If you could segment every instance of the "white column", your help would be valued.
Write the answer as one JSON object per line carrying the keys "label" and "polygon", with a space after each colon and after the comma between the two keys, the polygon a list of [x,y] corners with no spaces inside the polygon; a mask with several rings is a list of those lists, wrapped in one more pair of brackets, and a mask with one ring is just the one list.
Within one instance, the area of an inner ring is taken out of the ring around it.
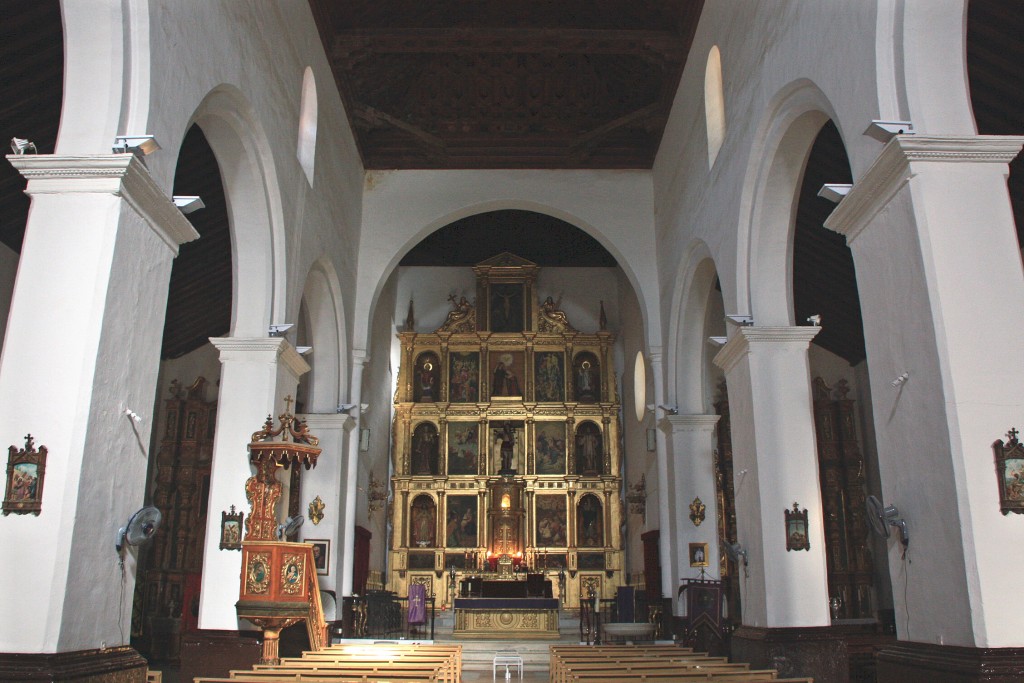
{"label": "white column", "polygon": [[220,513],[233,505],[249,514],[244,485],[254,470],[250,465],[247,448],[253,433],[259,431],[269,414],[275,421],[285,408],[283,399],[289,395],[294,396],[300,376],[309,370],[309,365],[284,338],[210,338],[211,343],[219,350],[222,366],[210,484],[209,509],[205,541],[199,620],[199,627],[203,629],[234,630],[253,627],[247,622],[238,622],[234,606],[239,594],[241,559],[239,551],[219,550],[220,530]]}
{"label": "white column", "polygon": [[[820,329],[816,327],[742,327],[713,360],[726,372],[729,390],[738,540],[748,553],[749,577],[741,580],[744,625],[764,627],[829,626],[827,572],[808,356],[808,344]],[[784,514],[795,502],[808,511],[810,550],[787,551]]]}
{"label": "white column", "polygon": [[888,556],[900,639],[978,647],[1024,647],[1024,615],[1008,597],[1015,594],[1024,557],[1024,527],[1020,516],[1000,514],[992,444],[1012,427],[1020,427],[1024,405],[1024,321],[1024,275],[1006,183],[1009,162],[1019,153],[1024,138],[994,136],[938,137],[895,136],[826,222],[826,226],[845,235],[853,253],[862,308],[884,502],[895,504],[908,524],[912,540],[906,558],[899,544],[890,540]]}
{"label": "white column", "polygon": [[[351,595],[353,580],[357,489],[359,473],[358,429],[362,415],[349,427],[350,435],[348,441],[344,485],[345,489],[344,498],[345,515],[343,523],[342,547],[339,553],[342,569],[339,597]],[[362,376],[370,360],[364,349],[355,349],[352,353],[351,402],[359,406],[362,394]]]}
{"label": "white column", "polygon": [[[673,516],[671,511],[677,504],[674,497],[667,446],[664,431],[656,429],[656,453],[658,478],[659,554],[661,567],[662,595],[666,597],[673,597],[679,584],[677,564],[674,560],[677,553],[678,544]],[[654,406],[661,405],[664,401],[662,387],[662,356],[660,347],[651,347],[648,356],[654,387]]]}
{"label": "white column", "polygon": [[[676,590],[684,578],[698,578],[701,569],[689,567],[689,543],[708,543],[706,572],[709,578],[720,579],[719,552],[717,528],[717,512],[716,479],[714,469],[715,427],[721,416],[697,414],[693,415],[669,415],[666,419],[669,431],[674,497],[676,503],[672,510],[677,531],[676,536],[678,543],[676,554],[671,560],[677,572]],[[698,527],[690,518],[690,503],[698,496],[705,505],[705,518]]]}
{"label": "white column", "polygon": [[[318,438],[321,451],[316,467],[302,473],[300,513],[307,518],[300,532],[302,539],[327,539],[331,541],[328,574],[319,577],[320,588],[326,590],[335,590],[340,583],[338,578],[341,574],[339,561],[342,555],[340,543],[345,515],[342,492],[346,485],[348,453],[346,440],[354,421],[348,414],[310,414],[302,416],[312,435]],[[308,516],[308,506],[318,495],[325,504],[323,521],[315,525]]]}
{"label": "white column", "polygon": [[[170,270],[179,245],[198,235],[133,154],[72,157],[45,155],[7,157],[28,180],[27,191],[32,200],[9,317],[0,374],[0,446],[23,447],[26,433],[49,450],[42,492],[42,511],[38,516],[13,514],[0,521],[0,578],[8,588],[0,604],[0,621],[11,626],[0,631],[0,651],[42,653],[62,652],[121,644],[121,631],[128,635],[135,571],[134,551],[127,554],[124,609],[117,612],[122,582],[114,547],[115,532],[143,502],[155,387]],[[126,407],[143,417],[137,424],[126,415]]]}

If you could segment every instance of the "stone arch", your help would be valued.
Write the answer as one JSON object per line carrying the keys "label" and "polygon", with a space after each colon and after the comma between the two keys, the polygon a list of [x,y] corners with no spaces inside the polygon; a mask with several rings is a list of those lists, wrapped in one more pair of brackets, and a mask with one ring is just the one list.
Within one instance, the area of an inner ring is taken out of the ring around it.
{"label": "stone arch", "polygon": [[209,92],[197,108],[191,121],[202,129],[217,159],[227,200],[232,239],[233,283],[234,299],[232,309],[231,335],[235,337],[266,337],[268,325],[284,315],[286,281],[285,274],[286,252],[283,217],[276,169],[267,138],[255,113],[242,93],[234,86],[220,85]]}
{"label": "stone arch", "polygon": [[653,269],[653,261],[649,264],[639,263],[624,252],[623,244],[611,239],[592,223],[578,215],[551,205],[523,199],[519,200],[501,199],[473,203],[454,209],[416,226],[401,237],[399,242],[385,246],[393,255],[384,267],[371,273],[367,270],[361,270],[359,291],[353,322],[353,347],[368,348],[370,343],[368,326],[385,286],[401,260],[412,248],[430,234],[450,223],[475,214],[507,209],[518,209],[546,214],[564,221],[582,230],[600,243],[614,257],[634,291],[644,323],[644,339],[652,339],[660,337],[656,329],[660,324],[656,307],[656,289],[651,284],[645,288],[644,280],[649,278],[640,274],[648,264]]}
{"label": "stone arch", "polygon": [[302,380],[307,382],[307,411],[313,413],[333,413],[342,399],[339,392],[347,383],[346,344],[346,328],[344,314],[343,297],[337,275],[332,265],[328,260],[321,258],[310,267],[302,297],[302,307],[309,344],[314,348],[308,359],[312,371]]}
{"label": "stone arch", "polygon": [[792,269],[793,236],[798,192],[809,153],[817,134],[828,119],[838,120],[825,94],[811,81],[802,78],[782,89],[771,101],[759,127],[745,179],[738,231],[735,301],[725,303],[735,307],[730,313],[752,315],[757,326],[788,326],[793,324]]}
{"label": "stone arch", "polygon": [[709,380],[707,376],[708,360],[718,351],[708,343],[709,321],[709,298],[717,280],[717,269],[710,250],[704,242],[699,240],[691,244],[684,261],[684,267],[676,283],[669,324],[669,352],[666,360],[667,388],[673,393],[666,397],[669,404],[676,405],[680,414],[705,414],[711,411],[708,392]]}

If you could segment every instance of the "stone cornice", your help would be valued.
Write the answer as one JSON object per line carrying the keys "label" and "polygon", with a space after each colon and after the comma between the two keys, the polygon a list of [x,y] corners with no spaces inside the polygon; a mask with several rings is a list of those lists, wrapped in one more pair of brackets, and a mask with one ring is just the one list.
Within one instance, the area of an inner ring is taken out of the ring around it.
{"label": "stone cornice", "polygon": [[735,364],[750,351],[752,345],[759,343],[783,343],[797,345],[806,348],[814,337],[820,332],[821,328],[816,326],[766,327],[740,327],[737,332],[713,359],[713,363],[727,372],[731,371]]}
{"label": "stone cornice", "polygon": [[941,136],[897,135],[888,142],[873,164],[857,182],[824,223],[825,227],[846,236],[848,244],[852,242],[909,179],[914,176],[920,163],[994,163],[1007,164],[1017,156],[1024,142],[1024,136]]}
{"label": "stone cornice", "polygon": [[687,415],[668,415],[665,419],[669,424],[672,432],[689,431],[712,431],[719,421],[721,416],[716,414],[691,414]]}
{"label": "stone cornice", "polygon": [[311,369],[309,365],[286,339],[279,337],[238,338],[230,337],[216,338],[212,337],[208,340],[219,350],[221,362],[230,361],[238,361],[282,363],[294,376],[299,377]]}
{"label": "stone cornice", "polygon": [[176,255],[179,245],[197,239],[200,235],[153,179],[147,168],[133,153],[80,156],[36,155],[7,155],[7,160],[29,181],[25,192],[29,195],[89,193],[110,194],[124,198]]}

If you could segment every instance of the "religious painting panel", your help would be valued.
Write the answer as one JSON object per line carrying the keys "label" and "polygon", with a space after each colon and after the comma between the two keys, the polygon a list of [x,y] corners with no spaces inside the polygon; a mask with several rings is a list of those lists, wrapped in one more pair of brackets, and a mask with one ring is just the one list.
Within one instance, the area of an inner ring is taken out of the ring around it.
{"label": "religious painting panel", "polygon": [[535,561],[538,568],[542,570],[551,569],[568,569],[567,553],[555,553],[539,552]]}
{"label": "religious painting panel", "polygon": [[524,332],[525,311],[524,286],[520,283],[492,283],[489,288],[489,328],[491,332]]}
{"label": "religious painting panel", "polygon": [[605,570],[605,554],[602,552],[579,552],[577,558],[577,566],[579,570]]}
{"label": "religious painting panel", "polygon": [[410,546],[423,548],[436,546],[436,529],[437,509],[436,504],[431,496],[422,494],[415,498],[411,506],[410,518]]}
{"label": "religious painting panel", "polygon": [[784,514],[786,527],[787,551],[796,550],[809,550],[810,546],[808,528],[808,511],[805,509],[800,511],[798,503],[794,502],[792,510],[785,510]]}
{"label": "religious painting panel", "polygon": [[413,551],[409,553],[408,562],[408,569],[434,569],[434,552],[415,552]]}
{"label": "religious painting panel", "polygon": [[489,423],[489,447],[490,451],[489,464],[489,473],[493,474],[518,472],[525,461],[525,429],[522,421],[504,421]]}
{"label": "religious painting panel", "polygon": [[475,555],[465,552],[457,553],[445,553],[445,569],[468,569],[475,568]]}
{"label": "religious painting panel", "polygon": [[535,428],[535,470],[537,475],[566,475],[566,425],[562,422],[537,422]]}
{"label": "religious painting panel", "polygon": [[472,548],[478,546],[477,535],[477,522],[478,512],[476,495],[448,495],[447,500],[447,511],[445,531],[445,545],[449,548]]}
{"label": "religious painting panel", "polygon": [[579,403],[591,404],[600,402],[601,396],[601,368],[597,358],[593,353],[583,352],[576,355],[573,363],[574,395],[575,401]]}
{"label": "religious painting panel", "polygon": [[449,402],[456,403],[476,403],[479,399],[479,392],[480,356],[479,352],[453,352],[449,353]]}
{"label": "religious painting panel", "polygon": [[439,456],[439,444],[437,427],[433,423],[424,422],[417,425],[414,430],[411,446],[411,475],[437,475],[439,470],[438,464]]}
{"label": "religious painting panel", "polygon": [[479,455],[479,422],[448,422],[447,427],[447,470],[449,475],[477,475]]}
{"label": "religious painting panel", "polygon": [[439,400],[440,382],[440,363],[437,355],[431,351],[418,355],[415,364],[413,386],[413,402],[431,403]]}
{"label": "religious painting panel", "polygon": [[536,545],[540,547],[565,547],[567,543],[567,508],[565,495],[536,494],[535,498],[536,512],[535,516],[536,522]]}
{"label": "religious painting panel", "polygon": [[329,575],[330,545],[330,539],[305,539],[304,542],[312,544],[314,564],[318,575]]}
{"label": "religious painting panel", "polygon": [[575,454],[576,474],[587,476],[594,476],[603,474],[603,441],[600,426],[591,421],[584,421],[576,428],[575,443]]}
{"label": "religious painting panel", "polygon": [[565,393],[564,356],[561,352],[540,351],[534,355],[535,367],[535,401],[540,402],[563,402]]}
{"label": "religious painting panel", "polygon": [[583,548],[593,548],[604,547],[604,528],[603,507],[596,495],[588,494],[581,498],[577,508],[576,528],[576,546]]}
{"label": "religious painting panel", "polygon": [[521,373],[525,368],[525,353],[522,351],[493,353],[489,355],[490,376],[491,380],[490,393],[491,398],[512,397],[523,397]]}

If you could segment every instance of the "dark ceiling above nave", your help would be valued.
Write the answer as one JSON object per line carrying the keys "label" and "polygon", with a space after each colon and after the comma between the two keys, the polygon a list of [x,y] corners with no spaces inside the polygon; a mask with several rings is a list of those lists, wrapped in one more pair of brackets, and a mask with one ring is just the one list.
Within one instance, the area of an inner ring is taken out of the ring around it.
{"label": "dark ceiling above nave", "polygon": [[419,0],[309,0],[366,168],[651,168],[703,5],[703,0],[459,0],[426,2]]}

